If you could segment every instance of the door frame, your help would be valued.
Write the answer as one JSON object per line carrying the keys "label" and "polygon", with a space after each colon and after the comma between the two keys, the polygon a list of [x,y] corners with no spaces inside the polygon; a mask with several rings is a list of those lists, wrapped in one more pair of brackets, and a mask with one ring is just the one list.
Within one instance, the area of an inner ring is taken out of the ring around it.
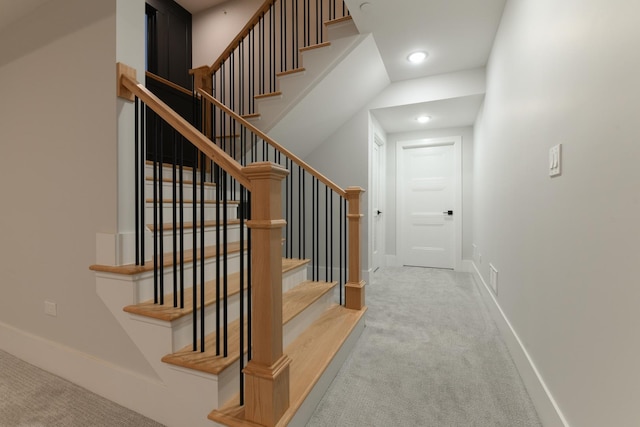
{"label": "door frame", "polygon": [[453,145],[454,163],[454,204],[453,208],[454,212],[453,218],[454,226],[454,271],[461,271],[463,267],[462,262],[462,218],[463,214],[462,207],[462,136],[449,136],[451,137],[399,140],[396,144],[396,192],[397,196],[396,213],[397,230],[396,237],[396,242],[397,254],[399,265],[403,265],[403,261],[406,256],[403,252],[404,224],[402,220],[403,209],[405,194],[400,177],[399,171],[403,169],[403,153],[405,149]]}
{"label": "door frame", "polygon": [[[386,144],[385,140],[379,133],[374,131],[370,149],[372,154],[375,146],[378,148],[378,156],[379,164],[375,166],[373,155],[371,157],[371,178],[370,189],[375,190],[374,182],[377,174],[378,184],[377,188],[378,206],[374,206],[373,201],[375,197],[373,193],[370,198],[371,231],[370,229],[371,243],[371,271],[375,272],[378,268],[386,266],[385,224],[385,220],[384,216],[376,219],[375,209],[383,209],[382,215],[384,215],[386,204],[384,183],[386,175]],[[379,266],[376,262],[373,246],[373,242],[378,236],[378,248],[379,252],[378,256]],[[378,221],[378,231],[379,235],[375,237],[376,228],[374,222]],[[383,167],[377,168],[381,165]]]}

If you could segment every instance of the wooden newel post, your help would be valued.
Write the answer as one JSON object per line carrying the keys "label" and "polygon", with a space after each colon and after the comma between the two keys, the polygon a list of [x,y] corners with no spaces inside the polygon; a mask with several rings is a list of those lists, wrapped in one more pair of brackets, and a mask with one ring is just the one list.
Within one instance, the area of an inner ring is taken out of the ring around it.
{"label": "wooden newel post", "polygon": [[349,243],[348,252],[349,256],[348,265],[348,281],[345,287],[345,304],[346,308],[357,310],[363,309],[365,305],[365,283],[361,277],[361,222],[363,215],[360,208],[361,202],[361,196],[365,190],[359,187],[349,187],[345,189],[347,194],[348,208],[347,219],[348,217],[348,233]]}
{"label": "wooden newel post", "polygon": [[243,171],[251,182],[251,219],[246,223],[252,232],[252,287],[253,303],[252,330],[253,348],[252,359],[244,369],[246,390],[245,399],[245,418],[252,422],[271,427],[277,423],[289,406],[289,368],[290,360],[283,352],[282,293],[282,250],[281,246],[282,230],[286,223],[282,216],[282,180],[288,175],[288,171],[272,163],[264,162],[245,167]]}
{"label": "wooden newel post", "polygon": [[[190,74],[194,75],[194,90],[202,89],[208,94],[213,96],[212,77],[209,71],[209,66],[204,66],[190,70]],[[211,112],[212,108],[211,104],[207,102],[203,102],[203,132],[209,139],[213,140],[213,137],[210,120],[205,119],[211,117]]]}

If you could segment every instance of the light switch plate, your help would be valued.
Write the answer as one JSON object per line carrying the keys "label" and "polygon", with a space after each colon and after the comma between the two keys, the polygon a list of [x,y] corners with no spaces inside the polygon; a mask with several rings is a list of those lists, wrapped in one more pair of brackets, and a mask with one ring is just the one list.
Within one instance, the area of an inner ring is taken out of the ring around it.
{"label": "light switch plate", "polygon": [[550,148],[549,153],[549,176],[552,177],[561,175],[561,152],[562,154],[561,144],[559,144]]}

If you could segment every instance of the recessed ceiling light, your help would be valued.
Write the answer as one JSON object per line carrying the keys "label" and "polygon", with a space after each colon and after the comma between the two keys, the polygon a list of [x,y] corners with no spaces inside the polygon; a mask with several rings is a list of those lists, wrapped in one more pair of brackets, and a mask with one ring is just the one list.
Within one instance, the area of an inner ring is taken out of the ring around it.
{"label": "recessed ceiling light", "polygon": [[416,117],[416,121],[417,121],[420,123],[426,123],[430,121],[431,119],[431,117],[429,116],[423,115]]}
{"label": "recessed ceiling light", "polygon": [[418,51],[410,54],[407,58],[409,62],[416,64],[418,64],[422,62],[426,59],[427,55],[427,53],[423,51]]}
{"label": "recessed ceiling light", "polygon": [[371,4],[368,2],[363,2],[359,7],[362,12],[365,13],[369,12],[371,9]]}

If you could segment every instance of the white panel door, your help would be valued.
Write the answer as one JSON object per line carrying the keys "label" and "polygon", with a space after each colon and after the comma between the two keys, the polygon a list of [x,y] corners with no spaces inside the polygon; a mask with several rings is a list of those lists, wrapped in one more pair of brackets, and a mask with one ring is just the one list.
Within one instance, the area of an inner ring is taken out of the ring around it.
{"label": "white panel door", "polygon": [[405,265],[440,268],[455,268],[455,242],[454,215],[460,213],[454,211],[455,199],[455,189],[454,144],[431,145],[406,145],[400,151],[398,176],[399,182],[399,205],[400,262]]}

